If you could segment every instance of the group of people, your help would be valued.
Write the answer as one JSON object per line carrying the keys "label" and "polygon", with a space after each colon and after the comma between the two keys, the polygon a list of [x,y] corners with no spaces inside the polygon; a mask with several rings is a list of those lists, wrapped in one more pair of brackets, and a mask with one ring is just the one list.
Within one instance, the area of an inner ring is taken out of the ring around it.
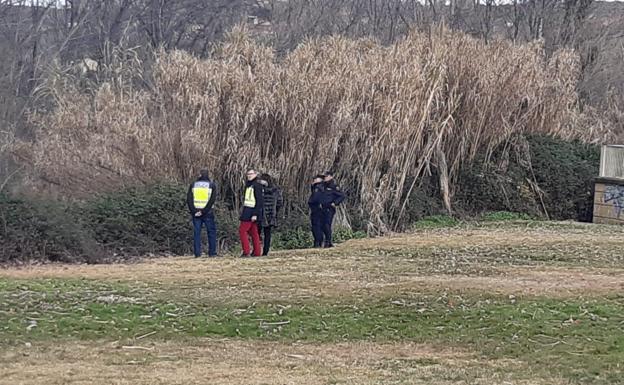
{"label": "group of people", "polygon": [[314,247],[333,247],[332,238],[332,226],[337,206],[344,202],[345,196],[338,187],[333,177],[333,173],[328,171],[323,174],[316,175],[311,186],[311,195],[308,201],[310,212],[311,225],[314,242]]}
{"label": "group of people", "polygon": [[[272,230],[278,223],[278,214],[283,206],[283,195],[281,189],[277,187],[271,176],[265,173],[260,175],[254,169],[247,170],[240,217],[239,234],[242,250],[242,257],[246,257],[268,255],[270,249]],[[315,176],[312,182],[311,193],[308,203],[310,210],[311,227],[314,240],[314,247],[332,247],[332,225],[337,206],[343,202],[345,197],[336,184],[331,171]],[[207,229],[208,239],[208,256],[213,257],[217,256],[217,230],[213,208],[216,197],[216,183],[210,179],[208,170],[201,170],[198,179],[190,185],[187,195],[187,204],[192,218],[194,230],[194,255],[199,258],[202,254],[201,233],[203,227]]]}

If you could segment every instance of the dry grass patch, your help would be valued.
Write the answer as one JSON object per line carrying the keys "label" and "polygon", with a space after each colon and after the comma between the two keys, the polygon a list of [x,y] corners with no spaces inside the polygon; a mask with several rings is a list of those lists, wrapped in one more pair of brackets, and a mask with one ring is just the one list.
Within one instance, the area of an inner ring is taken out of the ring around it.
{"label": "dry grass patch", "polygon": [[554,378],[522,380],[526,365],[514,360],[485,360],[463,350],[409,343],[379,344],[364,342],[328,344],[314,344],[258,342],[247,342],[231,340],[204,340],[179,343],[145,343],[140,347],[123,347],[113,343],[75,343],[11,348],[1,353],[0,383],[13,384],[256,384],[403,384],[488,384],[505,382],[511,384],[552,384],[561,382]]}
{"label": "dry grass patch", "polygon": [[474,269],[483,268],[482,273],[445,275],[424,273],[418,269],[418,260],[401,259],[329,258],[318,255],[310,258],[288,257],[278,257],[254,261],[240,261],[236,259],[204,260],[198,261],[190,258],[153,260],[134,265],[94,266],[47,266],[24,269],[3,270],[0,276],[23,279],[44,278],[80,278],[131,283],[147,289],[156,296],[182,296],[219,302],[233,299],[255,301],[278,301],[286,297],[290,300],[323,299],[351,297],[381,296],[412,291],[466,291],[535,296],[565,297],[607,295],[621,292],[624,288],[624,269],[584,269],[572,267],[491,267],[477,264]]}
{"label": "dry grass patch", "polygon": [[619,252],[624,246],[624,238],[617,230],[567,224],[556,227],[527,228],[523,227],[438,229],[385,238],[350,241],[332,250],[306,250],[275,252],[271,258],[244,260],[233,258],[205,259],[182,258],[154,259],[128,265],[49,265],[7,269],[0,271],[0,277],[15,279],[54,278],[79,278],[130,283],[137,287],[149,287],[155,293],[165,296],[180,295],[197,299],[208,298],[212,301],[228,301],[234,298],[253,301],[276,301],[286,297],[292,300],[321,299],[325,298],[381,296],[410,291],[484,291],[489,293],[567,297],[620,293],[624,287],[624,262]]}

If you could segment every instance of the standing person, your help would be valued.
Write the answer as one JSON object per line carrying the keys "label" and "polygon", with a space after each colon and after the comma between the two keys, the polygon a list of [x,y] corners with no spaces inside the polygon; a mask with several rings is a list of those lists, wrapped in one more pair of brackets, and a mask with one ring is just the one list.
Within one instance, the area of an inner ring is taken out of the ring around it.
{"label": "standing person", "polygon": [[259,183],[263,186],[263,211],[261,223],[259,229],[264,232],[263,243],[263,256],[267,256],[269,252],[271,243],[271,236],[272,228],[277,226],[278,213],[281,209],[283,205],[283,200],[282,191],[275,185],[271,176],[265,173],[261,175]]}
{"label": "standing person", "polygon": [[239,234],[242,247],[242,253],[241,257],[249,257],[251,253],[249,241],[249,236],[251,236],[253,245],[253,256],[261,256],[261,248],[258,225],[262,218],[263,206],[263,189],[257,178],[258,174],[255,170],[249,169],[246,174],[246,182],[244,192],[243,206],[240,218]]}
{"label": "standing person", "polygon": [[208,253],[209,257],[215,257],[217,254],[217,234],[215,218],[212,210],[216,196],[216,186],[214,182],[210,180],[208,170],[204,169],[200,171],[200,175],[196,181],[190,185],[187,194],[187,204],[192,218],[194,230],[194,253],[195,257],[201,257],[201,234],[202,226],[206,226],[208,237]]}
{"label": "standing person", "polygon": [[324,187],[324,176],[319,174],[314,177],[311,187],[311,194],[308,203],[310,210],[311,229],[312,231],[314,242],[314,247],[319,248],[323,246],[323,216],[322,203]]}
{"label": "standing person", "polygon": [[323,227],[324,239],[324,247],[328,248],[333,247],[332,238],[332,229],[333,221],[336,211],[336,207],[344,201],[345,197],[344,193],[340,191],[333,177],[333,172],[327,171],[324,175],[323,191],[322,196]]}

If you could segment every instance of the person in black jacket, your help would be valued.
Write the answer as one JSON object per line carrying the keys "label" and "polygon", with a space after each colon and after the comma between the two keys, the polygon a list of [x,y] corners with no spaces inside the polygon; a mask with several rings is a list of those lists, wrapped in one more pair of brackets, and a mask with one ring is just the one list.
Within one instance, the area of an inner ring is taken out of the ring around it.
{"label": "person in black jacket", "polygon": [[242,247],[242,257],[249,257],[251,252],[249,241],[249,236],[251,236],[253,245],[253,252],[254,256],[261,256],[261,248],[258,225],[262,218],[263,206],[263,189],[257,178],[258,174],[254,169],[249,169],[246,175],[247,181],[245,185],[243,201],[243,206],[240,218],[239,234]]}
{"label": "person in black jacket", "polygon": [[206,226],[208,237],[208,241],[209,249],[208,254],[211,258],[217,255],[217,233],[215,217],[212,210],[216,197],[216,184],[210,180],[208,170],[201,170],[199,178],[193,183],[190,186],[187,193],[187,204],[192,218],[194,230],[194,253],[195,257],[201,257],[201,234],[202,226]]}
{"label": "person in black jacket", "polygon": [[323,190],[321,202],[322,210],[322,227],[324,235],[324,247],[333,247],[332,238],[332,229],[333,221],[336,211],[336,207],[344,201],[345,197],[344,193],[338,187],[333,177],[333,172],[327,171],[324,175]]}
{"label": "person in black jacket", "polygon": [[263,186],[263,210],[261,224],[258,229],[264,233],[263,242],[263,256],[267,256],[269,252],[271,243],[271,236],[272,228],[277,226],[278,213],[283,205],[283,200],[282,191],[275,185],[271,176],[265,173],[261,175],[259,183]]}
{"label": "person in black jacket", "polygon": [[308,203],[310,210],[311,229],[312,231],[314,242],[314,248],[323,247],[323,215],[322,204],[324,188],[324,175],[316,175],[311,186],[311,194]]}

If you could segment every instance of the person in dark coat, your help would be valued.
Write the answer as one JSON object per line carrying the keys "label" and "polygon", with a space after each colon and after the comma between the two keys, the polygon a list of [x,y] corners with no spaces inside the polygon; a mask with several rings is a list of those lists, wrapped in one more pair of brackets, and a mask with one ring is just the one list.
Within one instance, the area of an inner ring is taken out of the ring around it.
{"label": "person in dark coat", "polygon": [[239,233],[242,249],[242,257],[249,257],[251,253],[251,248],[249,242],[249,236],[251,236],[253,245],[253,256],[261,256],[261,247],[258,227],[261,220],[263,209],[263,189],[257,178],[258,174],[254,169],[249,169],[246,175],[247,180],[244,189],[243,206],[240,217]]}
{"label": "person in dark coat", "polygon": [[281,209],[283,205],[283,200],[282,191],[275,185],[271,176],[265,173],[260,176],[259,182],[263,187],[263,210],[261,224],[259,228],[263,233],[263,256],[267,256],[270,249],[272,228],[277,227],[278,221],[278,213]]}
{"label": "person in dark coat", "polygon": [[321,202],[322,210],[322,226],[324,237],[324,247],[333,247],[332,238],[332,230],[333,220],[336,212],[336,208],[344,201],[345,197],[344,193],[338,187],[333,177],[333,172],[327,171],[324,175],[323,189]]}
{"label": "person in dark coat", "polygon": [[217,254],[217,233],[215,217],[212,210],[216,197],[216,186],[214,182],[210,180],[208,170],[201,170],[200,175],[196,181],[190,185],[187,194],[187,205],[192,218],[194,230],[194,253],[195,257],[201,257],[201,234],[202,226],[206,226],[208,237],[208,255],[214,258]]}
{"label": "person in dark coat", "polygon": [[316,175],[311,186],[311,194],[308,203],[310,210],[311,229],[312,231],[314,242],[314,247],[318,248],[323,246],[323,215],[322,204],[324,188],[324,175]]}

